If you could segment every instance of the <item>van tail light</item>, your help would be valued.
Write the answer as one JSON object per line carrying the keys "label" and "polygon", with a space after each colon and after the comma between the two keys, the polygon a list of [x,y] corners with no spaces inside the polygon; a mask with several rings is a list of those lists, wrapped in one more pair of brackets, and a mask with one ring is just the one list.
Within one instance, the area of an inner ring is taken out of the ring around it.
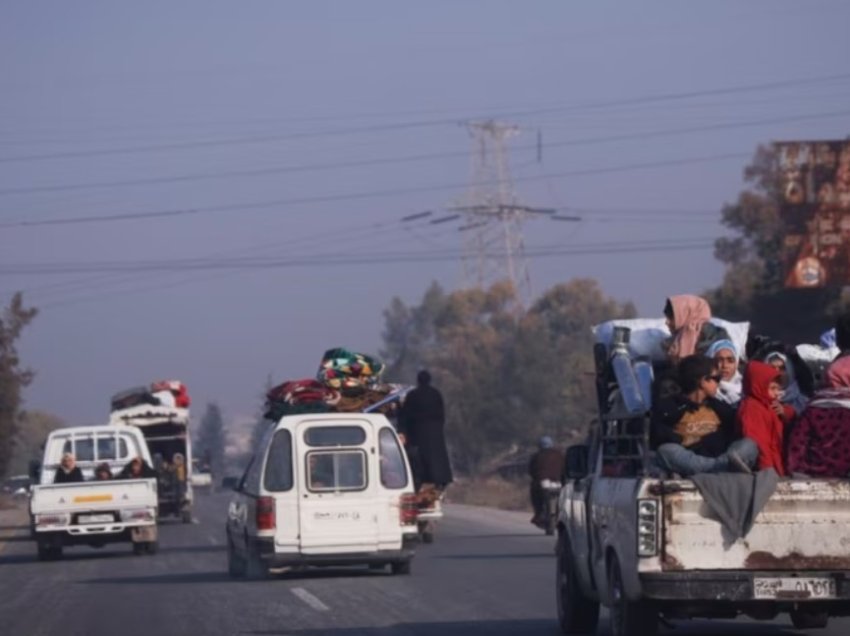
{"label": "van tail light", "polygon": [[414,525],[417,523],[418,515],[418,499],[417,495],[411,493],[401,494],[399,502],[400,520],[401,525]]}
{"label": "van tail light", "polygon": [[273,530],[276,528],[275,509],[275,502],[273,497],[262,496],[257,499],[256,508],[256,522],[257,530]]}

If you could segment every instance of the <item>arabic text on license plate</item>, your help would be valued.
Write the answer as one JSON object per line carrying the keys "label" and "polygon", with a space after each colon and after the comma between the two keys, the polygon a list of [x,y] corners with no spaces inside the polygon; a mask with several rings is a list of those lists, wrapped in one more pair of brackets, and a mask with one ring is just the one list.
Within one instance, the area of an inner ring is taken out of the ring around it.
{"label": "arabic text on license plate", "polygon": [[754,599],[783,599],[835,598],[837,592],[835,579],[827,577],[778,577],[774,578],[754,578],[753,583]]}
{"label": "arabic text on license plate", "polygon": [[110,523],[114,521],[114,518],[112,514],[96,514],[92,515],[79,515],[78,522],[82,524],[107,523]]}

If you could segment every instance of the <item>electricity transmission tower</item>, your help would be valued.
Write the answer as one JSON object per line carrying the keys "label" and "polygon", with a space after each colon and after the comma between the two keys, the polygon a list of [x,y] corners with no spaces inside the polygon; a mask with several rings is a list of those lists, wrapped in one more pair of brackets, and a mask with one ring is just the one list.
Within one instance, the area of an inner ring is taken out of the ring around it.
{"label": "electricity transmission tower", "polygon": [[530,214],[552,214],[554,210],[535,208],[521,204],[517,198],[510,172],[506,146],[507,140],[519,132],[519,126],[489,120],[466,124],[473,143],[471,162],[471,182],[462,205],[453,208],[464,215],[464,222],[460,229],[464,234],[464,284],[467,288],[476,287],[484,289],[499,281],[508,280],[515,289],[519,305],[523,307],[530,301],[532,291],[528,264],[524,254],[523,223]]}

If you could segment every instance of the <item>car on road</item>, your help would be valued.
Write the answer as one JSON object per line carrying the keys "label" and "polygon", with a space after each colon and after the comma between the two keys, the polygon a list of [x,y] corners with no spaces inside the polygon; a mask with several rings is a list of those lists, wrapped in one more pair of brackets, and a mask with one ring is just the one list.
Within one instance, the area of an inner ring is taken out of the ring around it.
{"label": "car on road", "polygon": [[410,573],[417,533],[417,501],[410,467],[395,430],[383,414],[334,413],[284,416],[266,432],[238,485],[229,507],[226,529],[229,574],[234,577],[258,576],[275,567],[366,565],[373,569],[389,567],[394,574]]}
{"label": "car on road", "polygon": [[16,475],[8,478],[4,481],[0,490],[4,494],[9,495],[17,499],[22,499],[28,497],[32,481],[28,475]]}
{"label": "car on road", "polygon": [[211,492],[213,485],[213,478],[208,464],[203,463],[197,458],[193,458],[192,463],[192,468],[190,480],[194,489],[205,492]]}

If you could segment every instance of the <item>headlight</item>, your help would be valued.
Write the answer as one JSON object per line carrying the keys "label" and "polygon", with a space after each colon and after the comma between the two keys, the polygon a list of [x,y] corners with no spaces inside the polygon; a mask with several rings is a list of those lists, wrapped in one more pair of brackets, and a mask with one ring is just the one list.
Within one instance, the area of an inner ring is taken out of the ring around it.
{"label": "headlight", "polygon": [[638,499],[637,524],[638,557],[650,557],[658,555],[658,502],[653,499]]}

